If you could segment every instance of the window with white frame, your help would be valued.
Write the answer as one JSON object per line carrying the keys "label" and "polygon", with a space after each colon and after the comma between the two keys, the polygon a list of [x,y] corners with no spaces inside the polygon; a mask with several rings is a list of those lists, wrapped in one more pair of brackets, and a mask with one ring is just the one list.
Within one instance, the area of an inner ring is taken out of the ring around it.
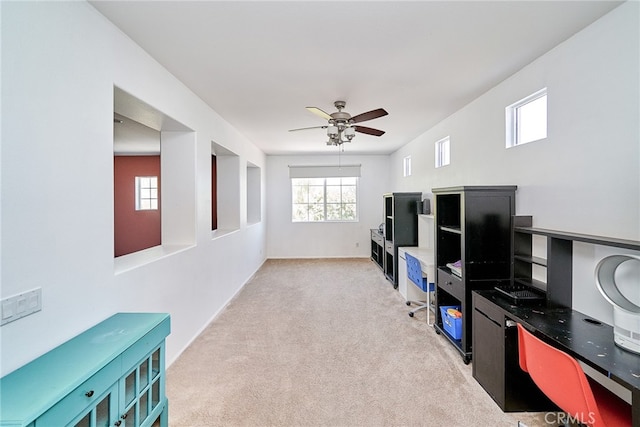
{"label": "window with white frame", "polygon": [[448,136],[440,140],[435,143],[435,167],[437,168],[451,164],[450,163],[450,137]]}
{"label": "window with white frame", "polygon": [[506,128],[506,147],[508,148],[547,138],[547,88],[544,88],[509,106],[505,108]]}
{"label": "window with white frame", "polygon": [[158,176],[139,176],[135,178],[135,206],[136,210],[158,210]]}
{"label": "window with white frame", "polygon": [[358,177],[335,177],[331,178],[292,178],[292,222],[320,222],[343,221],[358,221],[357,198]]}
{"label": "window with white frame", "polygon": [[292,222],[358,222],[358,185],[361,169],[361,165],[321,166],[297,166],[289,165],[289,176],[291,180],[292,198]]}
{"label": "window with white frame", "polygon": [[411,176],[411,155],[410,155],[403,158],[403,176],[406,177]]}

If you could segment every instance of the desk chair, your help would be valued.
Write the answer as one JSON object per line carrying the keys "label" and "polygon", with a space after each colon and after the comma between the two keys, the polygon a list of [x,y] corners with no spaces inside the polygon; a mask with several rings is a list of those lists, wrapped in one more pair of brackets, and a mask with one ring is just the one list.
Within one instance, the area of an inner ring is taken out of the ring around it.
{"label": "desk chair", "polygon": [[519,363],[522,370],[529,373],[533,381],[545,395],[572,418],[590,427],[618,427],[631,426],[631,406],[622,400],[595,381],[589,381],[582,368],[575,359],[562,351],[544,342],[526,330],[522,325],[517,323],[518,335]]}
{"label": "desk chair", "polygon": [[[420,261],[416,258],[406,252],[405,254],[407,269],[407,277],[412,283],[423,291],[427,293],[427,301],[406,301],[406,305],[417,304],[421,304],[407,314],[412,318],[416,312],[423,309],[429,309],[430,305],[430,295],[434,288],[434,283],[429,283],[427,279],[423,277]],[[427,324],[432,325],[429,321],[429,313],[427,313]]]}

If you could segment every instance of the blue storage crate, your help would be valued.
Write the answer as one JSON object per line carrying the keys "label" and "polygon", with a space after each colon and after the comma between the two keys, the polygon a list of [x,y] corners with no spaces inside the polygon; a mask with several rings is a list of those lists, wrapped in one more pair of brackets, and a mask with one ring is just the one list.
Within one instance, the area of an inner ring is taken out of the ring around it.
{"label": "blue storage crate", "polygon": [[457,318],[452,316],[447,313],[447,309],[452,308],[460,310],[460,306],[440,306],[443,328],[454,339],[459,341],[462,337],[462,318]]}
{"label": "blue storage crate", "polygon": [[407,266],[407,274],[409,279],[424,292],[430,292],[434,291],[434,283],[429,283],[427,279],[423,277],[420,262],[419,260],[408,253],[405,253],[405,257]]}

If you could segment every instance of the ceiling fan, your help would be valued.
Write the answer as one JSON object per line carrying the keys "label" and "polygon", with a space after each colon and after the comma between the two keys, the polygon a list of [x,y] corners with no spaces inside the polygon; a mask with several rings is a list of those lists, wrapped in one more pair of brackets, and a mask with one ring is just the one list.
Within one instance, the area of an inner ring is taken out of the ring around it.
{"label": "ceiling fan", "polygon": [[378,118],[389,114],[385,110],[381,108],[363,113],[353,116],[343,110],[346,105],[346,101],[335,101],[334,105],[338,111],[330,114],[317,107],[307,107],[305,109],[329,121],[327,125],[293,129],[289,132],[303,130],[320,128],[327,129],[327,136],[330,138],[326,145],[341,145],[346,142],[350,142],[357,132],[375,136],[382,136],[385,132],[380,130],[355,124],[362,122]]}

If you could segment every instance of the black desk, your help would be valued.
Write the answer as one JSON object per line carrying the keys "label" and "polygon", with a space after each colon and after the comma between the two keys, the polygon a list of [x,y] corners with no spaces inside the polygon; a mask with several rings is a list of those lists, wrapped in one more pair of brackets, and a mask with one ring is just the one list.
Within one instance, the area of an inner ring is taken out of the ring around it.
{"label": "black desk", "polygon": [[613,327],[603,323],[594,323],[593,319],[575,310],[564,308],[556,308],[544,306],[516,306],[512,304],[493,290],[475,291],[480,296],[491,302],[504,312],[506,318],[522,323],[548,343],[562,350],[595,369],[632,392],[633,427],[640,427],[640,355],[624,350],[615,345],[613,338]]}

